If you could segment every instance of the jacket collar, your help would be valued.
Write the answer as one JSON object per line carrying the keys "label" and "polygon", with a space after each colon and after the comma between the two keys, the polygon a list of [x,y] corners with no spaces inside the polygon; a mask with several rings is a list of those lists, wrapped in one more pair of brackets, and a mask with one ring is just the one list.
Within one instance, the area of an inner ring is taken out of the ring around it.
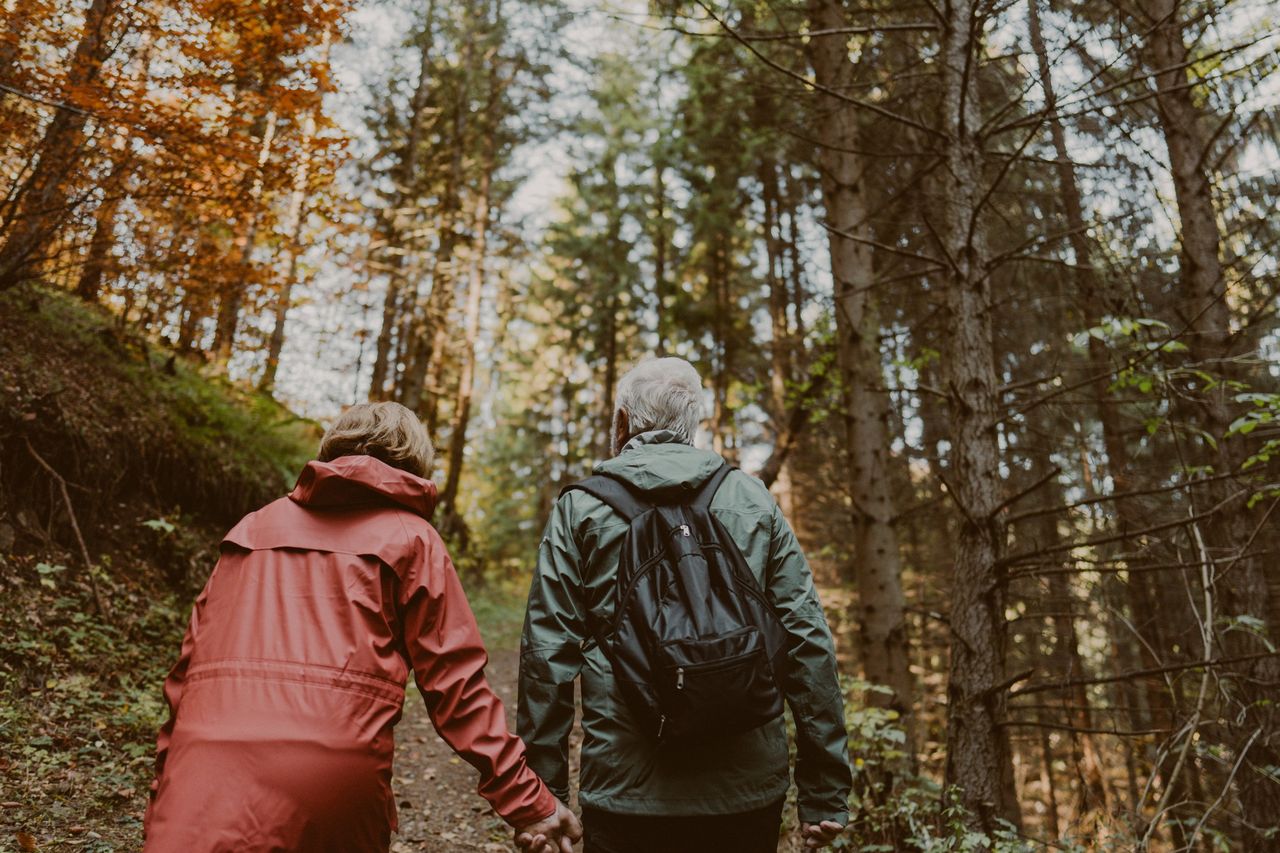
{"label": "jacket collar", "polygon": [[329,462],[311,461],[304,468],[289,498],[300,505],[317,509],[349,509],[389,503],[397,505],[428,519],[435,509],[437,489],[434,483],[366,455],[342,456]]}
{"label": "jacket collar", "polygon": [[691,445],[669,430],[659,429],[640,433],[629,439],[620,452],[636,449],[643,446],[657,444],[667,444],[671,443]]}

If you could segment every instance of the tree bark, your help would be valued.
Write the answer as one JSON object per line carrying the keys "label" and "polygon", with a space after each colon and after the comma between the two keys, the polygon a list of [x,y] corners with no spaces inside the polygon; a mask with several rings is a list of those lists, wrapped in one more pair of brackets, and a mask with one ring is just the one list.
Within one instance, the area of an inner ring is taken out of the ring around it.
{"label": "tree bark", "polygon": [[481,301],[485,282],[486,268],[487,238],[490,212],[489,203],[493,166],[491,161],[482,173],[477,191],[476,208],[474,216],[474,236],[469,273],[469,288],[458,386],[455,397],[450,437],[447,481],[441,497],[443,527],[449,532],[457,532],[460,527],[460,520],[455,506],[465,458],[466,436],[470,417],[476,365],[476,346],[479,334]]}
{"label": "tree bark", "polygon": [[1005,581],[996,567],[1004,537],[996,515],[1001,503],[1000,457],[996,429],[999,417],[999,381],[995,370],[992,319],[993,305],[981,206],[984,198],[983,141],[980,137],[977,73],[982,57],[980,38],[983,23],[979,0],[955,0],[945,7],[941,35],[941,129],[944,139],[944,164],[940,180],[942,250],[946,258],[946,367],[950,416],[949,490],[963,517],[955,550],[950,616],[951,656],[947,710],[948,751],[945,781],[956,786],[970,827],[991,834],[1000,828],[1000,821],[1021,825],[1006,728],[1007,687],[1002,685],[1006,658]]}
{"label": "tree bark", "polygon": [[[303,125],[300,143],[302,148],[294,174],[294,179],[285,221],[289,241],[286,250],[285,274],[278,291],[273,310],[273,326],[269,341],[263,373],[258,384],[259,390],[269,394],[273,391],[285,338],[287,317],[298,276],[298,262],[301,251],[301,237],[306,218],[306,200],[312,153],[311,149],[317,129],[317,114],[321,107],[318,100],[315,108],[307,113]],[[322,66],[328,68],[332,31],[326,29],[322,41]]]}
{"label": "tree bark", "polygon": [[[1231,381],[1241,379],[1220,254],[1222,240],[1207,167],[1210,143],[1203,128],[1205,119],[1188,74],[1190,54],[1185,42],[1179,4],[1174,0],[1153,0],[1144,9],[1150,20],[1139,22],[1149,65],[1154,74],[1159,125],[1167,148],[1179,222],[1181,273],[1175,311],[1186,326],[1190,360],[1222,380],[1210,388],[1195,380],[1180,395],[1184,417],[1215,440],[1195,448],[1199,460],[1221,473],[1236,473],[1247,454],[1242,436],[1226,436],[1236,412]],[[1280,786],[1270,769],[1280,765],[1280,735],[1273,688],[1280,680],[1280,658],[1260,658],[1226,682],[1230,708],[1225,740],[1242,764],[1237,780],[1242,815],[1240,840],[1245,851],[1274,850],[1275,841],[1266,831],[1280,829]],[[1242,552],[1260,519],[1246,504],[1250,481],[1245,476],[1211,483],[1205,501],[1222,509],[1206,527],[1207,557],[1214,561],[1209,581],[1221,599],[1222,612],[1231,617],[1250,616],[1268,627],[1272,639],[1280,636],[1265,568],[1261,558]],[[1231,655],[1243,655],[1266,648],[1266,640],[1248,631],[1227,631],[1221,641]]]}
{"label": "tree bark", "polygon": [[[496,136],[502,117],[499,113],[502,86],[496,56],[491,54],[489,58],[488,83],[480,157],[480,172],[472,221],[473,238],[470,245],[469,284],[464,326],[464,337],[451,426],[447,481],[442,495],[443,525],[446,533],[460,536],[465,547],[465,526],[455,507],[465,460],[466,435],[470,419],[476,367],[476,347],[479,336],[482,298],[486,281],[488,240],[491,212],[491,195],[493,175],[497,168]],[[501,18],[501,3],[494,11]]]}
{"label": "tree bark", "polygon": [[410,105],[407,133],[393,176],[395,183],[388,210],[384,218],[385,237],[389,248],[395,250],[390,259],[387,286],[383,304],[382,321],[376,342],[369,394],[371,400],[388,400],[387,379],[393,378],[394,370],[391,360],[392,342],[398,318],[402,309],[401,298],[406,289],[404,266],[408,247],[404,245],[405,210],[414,194],[423,129],[423,115],[429,103],[433,79],[432,69],[433,57],[432,53],[435,0],[428,4],[420,46],[419,75]]}
{"label": "tree bark", "polygon": [[[858,117],[851,105],[829,95],[820,95],[817,135],[824,145],[819,152],[824,207],[830,232],[829,247],[834,282],[838,351],[844,396],[847,475],[853,500],[855,539],[853,573],[857,587],[862,661],[867,680],[893,689],[890,695],[871,691],[867,701],[898,710],[911,734],[914,707],[905,622],[900,560],[888,470],[890,401],[881,365],[879,318],[875,301],[873,259],[868,245],[846,236],[867,233],[867,205],[863,187],[864,167],[856,151],[859,147]],[[850,91],[855,73],[841,35],[813,36],[808,47],[816,81],[828,91]],[[836,32],[848,26],[840,0],[811,0],[809,12],[813,28]]]}
{"label": "tree bark", "polygon": [[239,280],[235,281],[221,294],[216,324],[213,351],[214,362],[224,370],[231,357],[239,324],[241,309],[248,284],[247,280],[253,259],[253,252],[261,222],[259,207],[264,187],[263,173],[272,151],[277,123],[277,113],[270,109],[258,124],[259,151],[256,166],[251,172],[246,202],[241,212],[245,220],[239,239],[243,241],[239,259]]}
{"label": "tree bark", "polygon": [[447,338],[446,326],[455,295],[454,291],[457,280],[454,255],[458,240],[457,228],[461,204],[460,196],[464,177],[463,153],[466,142],[466,101],[460,92],[454,106],[451,162],[443,194],[439,244],[433,263],[430,290],[417,306],[412,337],[413,347],[406,361],[404,386],[400,402],[425,417],[429,429],[434,429],[437,407],[433,399],[440,390],[428,380],[438,380],[442,375],[441,365],[437,364]]}

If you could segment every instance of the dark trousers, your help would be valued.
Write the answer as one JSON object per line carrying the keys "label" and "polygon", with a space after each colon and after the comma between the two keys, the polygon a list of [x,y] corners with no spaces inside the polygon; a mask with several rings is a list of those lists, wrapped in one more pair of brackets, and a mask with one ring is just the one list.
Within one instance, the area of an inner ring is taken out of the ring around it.
{"label": "dark trousers", "polygon": [[702,816],[660,816],[616,814],[584,806],[582,816],[585,836],[584,853],[717,853],[777,853],[784,802],[780,802],[746,813]]}

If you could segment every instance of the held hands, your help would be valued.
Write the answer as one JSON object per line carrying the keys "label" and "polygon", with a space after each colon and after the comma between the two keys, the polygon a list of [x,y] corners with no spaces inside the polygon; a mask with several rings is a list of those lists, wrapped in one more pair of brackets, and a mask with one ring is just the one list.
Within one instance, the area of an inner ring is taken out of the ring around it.
{"label": "held hands", "polygon": [[562,803],[557,799],[555,813],[533,824],[517,828],[514,840],[518,848],[525,853],[572,853],[573,844],[582,838],[582,827],[577,817]]}
{"label": "held hands", "polygon": [[817,825],[807,823],[803,824],[801,832],[805,850],[816,850],[824,847],[831,843],[842,832],[844,827],[834,821],[823,821]]}

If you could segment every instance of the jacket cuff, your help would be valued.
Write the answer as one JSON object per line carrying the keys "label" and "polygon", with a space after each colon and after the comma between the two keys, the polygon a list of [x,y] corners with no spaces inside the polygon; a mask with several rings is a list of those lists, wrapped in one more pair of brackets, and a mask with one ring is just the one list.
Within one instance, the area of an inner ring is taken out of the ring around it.
{"label": "jacket cuff", "polygon": [[838,808],[834,809],[802,804],[798,806],[798,817],[801,824],[819,824],[823,821],[833,821],[847,828],[849,821],[849,813],[847,808]]}
{"label": "jacket cuff", "polygon": [[532,802],[513,811],[499,814],[506,822],[514,828],[522,828],[545,819],[556,813],[557,801],[555,796],[545,785],[540,782],[540,793]]}

